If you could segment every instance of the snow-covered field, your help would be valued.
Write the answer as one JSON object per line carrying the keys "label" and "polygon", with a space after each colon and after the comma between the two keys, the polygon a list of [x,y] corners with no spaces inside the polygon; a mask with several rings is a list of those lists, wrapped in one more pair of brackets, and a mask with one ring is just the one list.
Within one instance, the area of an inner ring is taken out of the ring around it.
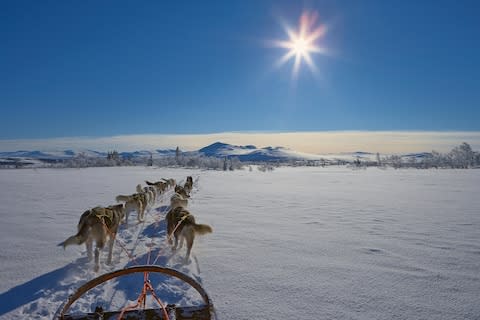
{"label": "snow-covered field", "polygon": [[[191,174],[196,181],[189,207],[199,223],[212,225],[214,233],[196,238],[190,263],[185,265],[179,255],[173,255],[165,245],[165,225],[163,219],[168,201],[160,201],[148,212],[145,224],[136,224],[133,213],[128,227],[122,226],[118,238],[137,259],[133,263],[119,244],[114,249],[114,268],[102,263],[101,272],[147,261],[148,245],[153,243],[152,256],[159,256],[158,264],[176,268],[199,280],[211,296],[221,319],[480,319],[480,170],[353,170],[343,167],[313,168],[281,168],[265,173],[254,170],[228,172],[130,167],[113,168],[0,170],[0,319],[51,319],[58,306],[78,286],[95,276],[92,264],[87,261],[84,246],[72,246],[64,250],[56,245],[75,232],[79,216],[93,206],[114,204],[115,195],[133,193],[138,182],[173,177],[180,181]],[[96,301],[119,309],[128,300],[135,300],[141,288],[141,277],[115,281],[95,290],[80,300],[73,310],[89,310]],[[184,295],[181,283],[161,278],[156,285],[157,292],[164,301],[197,304],[200,299],[190,290]]]}

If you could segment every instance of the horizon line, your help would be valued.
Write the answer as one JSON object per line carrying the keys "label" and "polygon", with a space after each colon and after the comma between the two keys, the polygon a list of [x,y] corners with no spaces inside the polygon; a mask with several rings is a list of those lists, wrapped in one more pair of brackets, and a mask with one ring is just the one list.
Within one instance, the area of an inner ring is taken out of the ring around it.
{"label": "horizon line", "polygon": [[254,145],[261,148],[271,146],[275,147],[279,146],[306,153],[317,154],[363,151],[387,153],[422,152],[434,150],[441,152],[449,151],[455,146],[465,142],[469,143],[475,151],[480,149],[480,131],[462,131],[444,130],[440,131],[424,130],[336,130],[314,131],[278,131],[237,131],[195,134],[185,133],[168,134],[162,133],[123,134],[108,136],[71,136],[43,138],[0,139],[0,151],[7,152],[34,149],[54,151],[73,149],[89,149],[99,151],[117,150],[122,151],[154,150],[161,148],[173,149],[177,147],[186,151],[193,151],[216,142],[221,142],[236,145]]}

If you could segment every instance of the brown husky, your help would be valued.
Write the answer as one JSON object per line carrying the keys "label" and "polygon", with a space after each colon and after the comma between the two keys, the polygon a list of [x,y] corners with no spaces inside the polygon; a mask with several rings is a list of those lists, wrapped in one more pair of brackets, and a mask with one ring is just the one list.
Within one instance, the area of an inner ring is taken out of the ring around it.
{"label": "brown husky", "polygon": [[145,193],[137,193],[130,195],[119,195],[115,198],[117,202],[125,202],[125,219],[128,224],[128,217],[130,212],[137,211],[137,216],[138,222],[144,222],[144,217],[145,211],[147,204],[147,199]]}
{"label": "brown husky", "polygon": [[172,178],[168,179],[164,179],[167,185],[167,187],[175,187],[176,185],[176,180]]}
{"label": "brown husky", "polygon": [[185,188],[179,185],[176,185],[174,189],[175,191],[175,193],[177,193],[181,195],[185,198],[189,198],[190,196],[188,192],[184,189]]}
{"label": "brown husky", "polygon": [[212,228],[208,225],[202,224],[196,224],[194,216],[189,211],[182,207],[178,207],[171,210],[166,214],[168,242],[172,245],[172,238],[175,237],[175,243],[172,250],[176,251],[178,244],[178,240],[180,240],[180,249],[183,245],[184,240],[186,240],[187,246],[187,250],[185,260],[188,261],[192,247],[194,242],[195,234],[202,235],[212,232]]}
{"label": "brown husky", "polygon": [[147,205],[152,205],[155,203],[156,195],[156,191],[152,191],[150,186],[142,188],[142,187],[139,183],[136,188],[137,193],[141,193],[145,194]]}
{"label": "brown husky", "polygon": [[168,185],[166,181],[161,181],[153,182],[145,181],[147,185],[154,187],[155,187],[158,196],[159,196],[167,189]]}
{"label": "brown husky", "polygon": [[173,209],[177,208],[178,207],[182,207],[186,208],[188,204],[188,199],[184,197],[180,194],[178,193],[176,193],[172,195],[170,199],[170,208]]}
{"label": "brown husky", "polygon": [[104,246],[108,238],[109,242],[109,251],[107,263],[111,265],[112,255],[112,251],[114,242],[120,223],[124,216],[124,208],[122,204],[106,207],[98,207],[85,211],[82,215],[79,221],[77,234],[68,238],[63,242],[58,245],[65,248],[69,245],[86,243],[88,259],[91,260],[92,258],[93,240],[96,244],[95,251],[95,264],[94,269],[97,273],[99,269],[99,255],[100,251]]}
{"label": "brown husky", "polygon": [[186,194],[190,194],[191,191],[193,187],[193,180],[192,176],[187,176],[187,178],[183,188],[184,188],[184,190],[188,193]]}

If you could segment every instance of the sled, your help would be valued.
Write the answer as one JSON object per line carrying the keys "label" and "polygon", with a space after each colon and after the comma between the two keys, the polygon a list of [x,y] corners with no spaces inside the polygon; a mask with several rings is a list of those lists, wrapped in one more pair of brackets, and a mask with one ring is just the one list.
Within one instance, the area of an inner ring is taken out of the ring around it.
{"label": "sled", "polygon": [[[91,280],[80,287],[57,309],[54,320],[115,320],[120,319],[129,320],[133,319],[156,320],[168,320],[172,319],[183,320],[216,320],[213,305],[208,295],[199,283],[192,278],[174,269],[151,265],[145,265],[141,266],[135,266],[107,273]],[[144,288],[137,304],[123,309],[114,311],[108,310],[103,310],[102,306],[97,306],[93,312],[82,314],[68,314],[71,305],[89,290],[111,279],[134,273],[144,273]],[[161,273],[178,279],[186,283],[195,289],[199,293],[203,300],[204,304],[199,306],[184,306],[170,305],[164,306],[155,294],[148,278],[148,273]],[[144,308],[144,301],[141,297],[145,298],[145,293],[149,293],[155,298],[159,304],[159,308],[149,309]]]}

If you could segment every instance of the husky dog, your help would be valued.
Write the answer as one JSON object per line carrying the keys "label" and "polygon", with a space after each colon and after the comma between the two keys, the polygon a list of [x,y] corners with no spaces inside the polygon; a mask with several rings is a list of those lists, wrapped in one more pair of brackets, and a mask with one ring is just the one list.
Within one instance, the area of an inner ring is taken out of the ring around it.
{"label": "husky dog", "polygon": [[177,248],[179,238],[180,240],[180,249],[183,245],[184,240],[186,240],[187,246],[187,250],[185,258],[185,262],[189,260],[190,253],[194,242],[195,234],[202,235],[212,232],[212,228],[208,225],[202,224],[196,224],[194,216],[189,211],[182,207],[178,207],[169,211],[166,216],[167,226],[168,242],[172,245],[172,237],[175,237],[175,243],[173,247],[174,252]]}
{"label": "husky dog", "polygon": [[184,188],[187,193],[187,194],[191,194],[190,193],[193,187],[193,180],[192,176],[187,176],[187,178],[183,188]]}
{"label": "husky dog", "polygon": [[139,183],[136,188],[137,193],[141,193],[145,194],[147,205],[153,205],[155,202],[155,193],[150,190],[149,187],[146,187],[142,188],[142,187]]}
{"label": "husky dog", "polygon": [[179,185],[176,185],[174,191],[175,189],[175,193],[177,193],[181,195],[185,198],[189,198],[190,196],[188,192],[184,189],[185,188]]}
{"label": "husky dog", "polygon": [[153,182],[145,181],[147,185],[155,188],[156,190],[157,195],[159,196],[167,189],[168,185],[166,181],[161,181]]}
{"label": "husky dog", "polygon": [[144,216],[147,203],[147,199],[145,193],[137,193],[132,195],[119,195],[115,198],[117,202],[125,202],[125,220],[128,224],[128,217],[131,212],[136,211],[137,215],[138,222],[144,222]]}
{"label": "husky dog", "polygon": [[176,180],[172,178],[168,179],[163,179],[166,183],[168,188],[169,187],[175,187],[176,185]]}
{"label": "husky dog", "polygon": [[112,255],[112,251],[114,242],[120,223],[123,218],[125,213],[123,204],[120,204],[107,207],[98,207],[85,211],[80,218],[78,225],[78,230],[77,234],[68,238],[63,242],[58,245],[65,248],[69,245],[86,243],[88,259],[91,260],[92,258],[93,240],[96,244],[95,251],[95,264],[94,269],[96,273],[99,269],[99,255],[100,251],[104,246],[108,238],[109,241],[109,251],[107,263],[111,265]]}
{"label": "husky dog", "polygon": [[179,193],[175,193],[170,199],[170,208],[173,209],[177,208],[178,207],[182,207],[186,208],[188,204],[188,199],[184,197],[180,194]]}
{"label": "husky dog", "polygon": [[[174,178],[173,180],[172,178],[168,179],[162,178],[163,181],[161,181],[162,182],[165,183],[166,188],[172,188],[176,186],[177,184],[177,183]],[[159,180],[158,182],[155,183],[157,183],[160,182]]]}
{"label": "husky dog", "polygon": [[151,198],[152,205],[155,204],[157,196],[157,193],[155,188],[151,186],[146,186],[148,187],[144,187],[144,191],[145,193],[149,193]]}

